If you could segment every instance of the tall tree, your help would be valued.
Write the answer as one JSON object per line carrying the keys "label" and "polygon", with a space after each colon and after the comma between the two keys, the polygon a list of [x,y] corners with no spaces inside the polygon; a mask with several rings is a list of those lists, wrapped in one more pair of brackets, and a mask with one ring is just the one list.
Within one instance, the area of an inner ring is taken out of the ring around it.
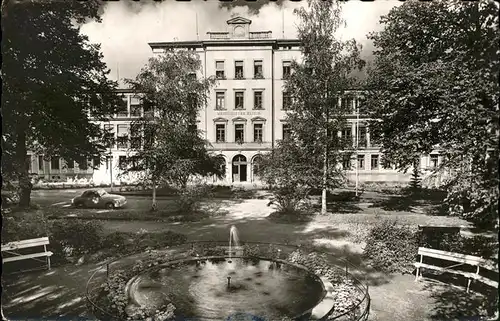
{"label": "tall tree", "polygon": [[86,36],[80,33],[79,25],[88,19],[98,19],[99,3],[95,1],[58,1],[42,0],[25,2],[8,0],[2,2],[2,56],[3,60],[2,71],[2,124],[3,128],[2,143],[3,154],[2,169],[4,179],[18,181],[20,190],[20,206],[29,206],[32,186],[28,172],[27,159],[28,150],[48,156],[55,156],[82,162],[86,158],[100,156],[105,149],[100,140],[104,135],[98,125],[93,122],[90,116],[100,119],[113,112],[117,97],[114,92],[115,83],[107,79],[108,70],[102,60],[98,45],[91,44]]}
{"label": "tall tree", "polygon": [[[205,103],[210,89],[216,83],[213,77],[203,78],[196,75],[201,69],[201,61],[196,53],[184,50],[168,51],[161,56],[150,58],[148,63],[137,76],[135,80],[127,80],[133,90],[140,98],[145,110],[144,116],[135,121],[131,125],[136,137],[143,131],[144,143],[143,148],[130,150],[130,161],[124,173],[134,173],[140,176],[142,180],[153,187],[153,198],[152,209],[156,208],[155,194],[157,185],[162,184],[174,185],[179,188],[185,188],[189,178],[193,176],[204,176],[215,175],[222,178],[224,174],[224,168],[220,162],[220,158],[214,157],[208,150],[209,143],[203,138],[197,126],[197,115]],[[135,138],[132,132],[131,139]]]}
{"label": "tall tree", "polygon": [[307,8],[302,8],[296,11],[301,22],[298,26],[298,38],[302,44],[302,62],[292,62],[293,72],[286,82],[285,89],[291,95],[292,101],[287,117],[287,121],[299,146],[305,149],[310,157],[310,163],[322,169],[322,179],[320,185],[322,189],[322,201],[321,214],[327,214],[326,202],[327,190],[338,183],[339,173],[335,168],[341,161],[344,156],[342,152],[352,147],[339,138],[337,134],[345,125],[345,115],[350,111],[349,107],[338,103],[340,97],[355,85],[355,79],[350,76],[352,71],[363,66],[363,61],[359,58],[360,48],[353,39],[345,41],[336,36],[337,31],[345,23],[341,17],[341,4],[337,1],[329,0],[325,1],[309,0]]}
{"label": "tall tree", "polygon": [[477,223],[490,223],[497,220],[498,197],[498,146],[499,124],[498,93],[499,57],[498,2],[482,0],[473,2],[453,1],[435,1],[431,2],[409,1],[391,10],[388,15],[381,18],[384,29],[369,36],[375,43],[375,63],[367,81],[366,111],[374,120],[372,134],[380,137],[386,159],[404,170],[408,169],[419,156],[438,149],[445,160],[438,169],[439,173],[448,172],[448,194],[447,201],[452,213],[471,219]]}

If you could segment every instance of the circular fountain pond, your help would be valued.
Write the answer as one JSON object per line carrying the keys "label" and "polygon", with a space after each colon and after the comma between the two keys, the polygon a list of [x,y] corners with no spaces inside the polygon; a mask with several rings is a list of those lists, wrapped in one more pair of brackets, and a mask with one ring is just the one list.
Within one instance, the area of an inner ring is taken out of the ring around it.
{"label": "circular fountain pond", "polygon": [[319,278],[300,266],[282,261],[274,261],[263,259],[258,259],[217,257],[188,259],[158,266],[154,270],[150,270],[135,277],[129,281],[128,294],[131,300],[136,306],[147,307],[152,310],[160,309],[167,302],[172,302],[176,308],[175,314],[181,318],[212,319],[224,320],[231,315],[243,314],[256,316],[268,320],[276,320],[286,316],[293,318],[299,317],[316,306],[326,294],[323,284]]}

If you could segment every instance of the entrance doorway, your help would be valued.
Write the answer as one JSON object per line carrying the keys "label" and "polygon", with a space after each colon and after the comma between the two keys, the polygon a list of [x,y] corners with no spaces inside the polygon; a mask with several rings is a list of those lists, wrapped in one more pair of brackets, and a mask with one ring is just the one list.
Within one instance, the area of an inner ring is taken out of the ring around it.
{"label": "entrance doorway", "polygon": [[247,180],[247,161],[245,156],[241,155],[237,155],[233,158],[232,165],[232,170],[233,182],[246,182]]}

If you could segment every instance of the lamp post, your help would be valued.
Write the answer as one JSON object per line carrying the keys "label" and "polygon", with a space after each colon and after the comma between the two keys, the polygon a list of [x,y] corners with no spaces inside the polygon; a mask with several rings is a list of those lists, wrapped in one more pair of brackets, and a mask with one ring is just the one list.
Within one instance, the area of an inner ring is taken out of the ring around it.
{"label": "lamp post", "polygon": [[355,174],[356,178],[355,193],[356,197],[358,196],[359,178],[359,161],[358,157],[359,141],[359,105],[356,100],[355,102],[356,106],[356,124],[355,128],[356,134],[355,143],[356,153]]}

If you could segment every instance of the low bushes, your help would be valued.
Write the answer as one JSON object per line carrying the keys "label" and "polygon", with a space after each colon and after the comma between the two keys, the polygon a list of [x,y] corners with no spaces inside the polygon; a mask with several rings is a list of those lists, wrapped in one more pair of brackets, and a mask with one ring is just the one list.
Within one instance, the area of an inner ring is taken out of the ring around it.
{"label": "low bushes", "polygon": [[277,213],[284,214],[288,214],[295,215],[307,212],[311,209],[307,196],[308,196],[310,189],[304,187],[296,186],[292,188],[284,187],[277,187],[272,189],[272,195],[270,201],[267,205],[270,206],[275,206]]}
{"label": "low bushes", "polygon": [[[48,236],[51,244],[47,248],[54,253],[51,259],[53,263],[66,263],[84,256],[86,260],[104,258],[136,252],[147,249],[162,248],[172,245],[183,244],[187,236],[169,231],[158,233],[128,233],[116,232],[104,236],[102,224],[94,221],[76,220],[46,220],[42,214],[37,213],[24,213],[24,215],[14,216],[4,218],[2,230],[2,243]],[[21,261],[20,269],[32,268],[32,262]],[[15,269],[17,261],[7,265]],[[37,266],[41,263],[34,262]]]}
{"label": "low bushes", "polygon": [[410,273],[414,270],[412,265],[415,261],[418,249],[418,238],[417,231],[407,226],[398,225],[397,220],[382,220],[374,224],[369,232],[366,241],[366,246],[363,255],[370,265],[375,268],[387,272],[395,272]]}
{"label": "low bushes", "polygon": [[418,256],[418,246],[459,253],[466,254],[487,258],[492,258],[497,256],[498,243],[488,237],[480,236],[466,237],[459,234],[461,233],[424,233],[408,226],[398,224],[398,220],[380,220],[373,225],[366,238],[366,246],[364,250],[363,256],[372,267],[387,272],[391,272],[412,273],[414,269],[413,263],[415,263]]}
{"label": "low bushes", "polygon": [[179,214],[193,214],[201,212],[201,206],[204,199],[212,196],[213,194],[210,186],[201,184],[203,185],[196,185],[188,186],[178,192],[177,196],[174,200],[177,206],[177,210]]}

